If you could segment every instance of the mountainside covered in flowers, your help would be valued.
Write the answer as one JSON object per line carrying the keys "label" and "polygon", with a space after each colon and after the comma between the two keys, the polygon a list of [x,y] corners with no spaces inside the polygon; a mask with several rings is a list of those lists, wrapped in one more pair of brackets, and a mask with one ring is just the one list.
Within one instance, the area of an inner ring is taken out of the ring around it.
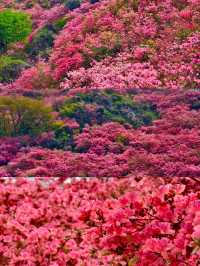
{"label": "mountainside covered in flowers", "polygon": [[[91,266],[96,265],[129,266],[166,265],[195,266],[200,265],[200,84],[200,0],[194,0],[44,0],[21,0],[1,0],[0,5],[0,209],[0,265],[24,266],[63,266],[68,265]],[[30,181],[27,177],[43,178],[45,182],[40,180]],[[80,177],[81,180],[66,182],[71,177]]]}

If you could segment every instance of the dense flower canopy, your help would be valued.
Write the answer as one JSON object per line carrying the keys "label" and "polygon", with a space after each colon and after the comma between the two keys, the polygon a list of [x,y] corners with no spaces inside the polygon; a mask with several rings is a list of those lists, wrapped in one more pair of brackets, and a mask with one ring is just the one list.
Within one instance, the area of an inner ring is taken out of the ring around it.
{"label": "dense flower canopy", "polygon": [[[0,4],[0,14],[5,22],[4,13],[20,14],[20,18],[28,19],[29,26],[23,21],[16,33],[7,28],[10,40],[6,42],[6,35],[0,39],[0,266],[98,266],[102,265],[109,266],[198,266],[200,262],[200,82],[200,0],[194,0],[79,0],[20,0],[2,0]],[[12,35],[23,36],[23,38],[16,38]],[[0,23],[0,34],[3,29]]]}
{"label": "dense flower canopy", "polygon": [[117,180],[112,179],[100,181],[96,179],[77,181],[60,186],[56,181],[50,182],[29,181],[21,179],[17,181],[17,186],[11,182],[1,183],[0,187],[1,205],[1,250],[2,254],[0,258],[1,265],[105,265],[138,265],[142,266],[149,265],[184,265],[186,259],[190,266],[197,265],[199,257],[199,220],[200,216],[198,192],[182,184],[164,184],[164,180],[160,179],[143,178],[138,183],[131,176],[129,179]]}

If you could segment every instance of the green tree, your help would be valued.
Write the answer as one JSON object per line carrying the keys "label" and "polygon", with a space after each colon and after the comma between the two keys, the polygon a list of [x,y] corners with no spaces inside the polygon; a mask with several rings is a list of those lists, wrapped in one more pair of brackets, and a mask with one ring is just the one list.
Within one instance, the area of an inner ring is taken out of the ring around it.
{"label": "green tree", "polygon": [[27,134],[31,136],[35,136],[45,131],[47,131],[51,128],[52,122],[51,108],[49,106],[45,106],[44,103],[38,100],[34,100],[26,97],[22,97],[0,96],[0,136],[18,136]]}
{"label": "green tree", "polygon": [[23,12],[19,11],[15,11],[11,9],[7,9],[5,10],[0,12],[0,40],[1,50],[5,49],[6,48],[8,44],[15,42],[24,40],[32,30],[32,23],[30,18],[29,15]]}

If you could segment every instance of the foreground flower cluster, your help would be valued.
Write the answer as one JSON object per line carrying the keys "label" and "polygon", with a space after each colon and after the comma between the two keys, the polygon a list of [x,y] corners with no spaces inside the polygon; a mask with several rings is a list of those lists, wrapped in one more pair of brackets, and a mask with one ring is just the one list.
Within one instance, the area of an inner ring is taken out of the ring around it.
{"label": "foreground flower cluster", "polygon": [[113,179],[100,181],[96,179],[89,180],[73,181],[67,184],[59,184],[55,181],[50,182],[44,181],[29,181],[20,179],[15,182],[0,183],[0,202],[1,206],[0,227],[1,232],[0,257],[1,265],[26,265],[30,266],[39,265],[43,266],[84,265],[117,265],[144,266],[148,265],[163,266],[187,265],[194,266],[198,265],[200,261],[200,206],[199,193],[195,191],[195,182],[188,180],[187,186],[181,183],[165,184],[161,178],[156,181],[150,178],[136,179],[132,177],[128,179],[118,180]]}

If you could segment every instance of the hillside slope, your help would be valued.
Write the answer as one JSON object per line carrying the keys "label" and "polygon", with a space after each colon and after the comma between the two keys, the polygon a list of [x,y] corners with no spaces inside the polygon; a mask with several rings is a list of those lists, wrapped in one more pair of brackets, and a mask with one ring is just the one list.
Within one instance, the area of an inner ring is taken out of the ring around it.
{"label": "hillside slope", "polygon": [[[34,0],[3,0],[0,4],[0,198],[1,205],[0,228],[1,235],[0,248],[0,265],[21,266],[62,266],[67,265],[92,266],[96,265],[127,266],[165,265],[176,266],[197,266],[200,262],[200,213],[199,209],[200,171],[200,0],[104,0],[100,1],[90,0]],[[42,178],[45,182],[29,181],[27,177]],[[68,178],[80,177],[81,180],[68,182]]]}

